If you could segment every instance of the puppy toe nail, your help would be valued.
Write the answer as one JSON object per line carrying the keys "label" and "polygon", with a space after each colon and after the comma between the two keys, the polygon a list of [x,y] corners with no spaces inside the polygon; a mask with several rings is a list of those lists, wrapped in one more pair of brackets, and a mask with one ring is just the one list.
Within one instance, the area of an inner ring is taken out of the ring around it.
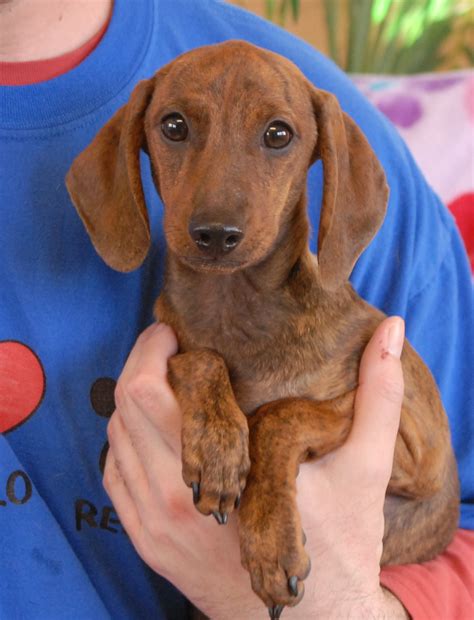
{"label": "puppy toe nail", "polygon": [[284,608],[284,605],[275,605],[277,606],[269,607],[268,609],[269,615],[271,619],[272,620],[277,620],[279,619]]}
{"label": "puppy toe nail", "polygon": [[200,487],[199,483],[193,482],[191,484],[193,495],[193,503],[196,504],[199,502],[200,496]]}
{"label": "puppy toe nail", "polygon": [[297,576],[293,576],[289,578],[288,582],[288,586],[291,593],[294,597],[298,597],[298,580]]}
{"label": "puppy toe nail", "polygon": [[239,508],[241,500],[241,494],[239,494],[236,499],[235,502],[234,506],[237,510]]}
{"label": "puppy toe nail", "polygon": [[307,539],[305,532],[303,530],[302,535],[302,541],[304,547],[305,543],[306,545]]}
{"label": "puppy toe nail", "polygon": [[219,525],[226,524],[227,522],[227,513],[221,513],[217,511],[215,511],[212,513]]}

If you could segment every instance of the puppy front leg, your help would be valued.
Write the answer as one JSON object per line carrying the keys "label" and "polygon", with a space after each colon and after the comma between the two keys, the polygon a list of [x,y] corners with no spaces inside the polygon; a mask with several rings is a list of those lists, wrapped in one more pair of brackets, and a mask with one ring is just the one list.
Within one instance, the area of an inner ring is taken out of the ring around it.
{"label": "puppy front leg", "polygon": [[248,427],[247,418],[240,409],[235,399],[224,360],[215,352],[209,349],[201,349],[174,356],[169,360],[168,378],[183,412],[182,444],[183,480],[193,491],[193,500],[198,510],[205,515],[213,514],[219,524],[226,524],[229,513],[238,506],[250,466],[248,446]]}
{"label": "puppy front leg", "polygon": [[264,405],[249,419],[251,468],[239,511],[239,530],[242,564],[250,573],[252,588],[268,607],[272,618],[278,618],[283,607],[296,605],[302,598],[304,591],[304,580],[310,572],[310,561],[304,549],[304,537],[296,501],[296,480],[299,464],[312,457],[320,457],[342,445],[347,437],[352,423],[355,391],[335,400],[322,403],[303,399],[285,399]]}

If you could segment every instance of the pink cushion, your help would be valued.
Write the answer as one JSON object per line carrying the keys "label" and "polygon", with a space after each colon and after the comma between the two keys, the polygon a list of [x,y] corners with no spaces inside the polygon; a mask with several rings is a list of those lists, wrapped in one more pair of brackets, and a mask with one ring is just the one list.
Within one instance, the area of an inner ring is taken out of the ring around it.
{"label": "pink cushion", "polygon": [[465,242],[474,271],[474,70],[446,73],[407,76],[353,76],[354,82],[373,104],[394,124],[405,141],[430,184],[453,213]]}

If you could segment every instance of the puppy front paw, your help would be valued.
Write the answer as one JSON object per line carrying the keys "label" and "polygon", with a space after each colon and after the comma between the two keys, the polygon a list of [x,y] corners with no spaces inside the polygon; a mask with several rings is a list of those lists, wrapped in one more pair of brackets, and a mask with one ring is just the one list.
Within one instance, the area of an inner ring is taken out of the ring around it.
{"label": "puppy front paw", "polygon": [[194,502],[198,510],[205,515],[213,514],[219,524],[226,524],[229,513],[238,506],[250,467],[249,448],[249,431],[247,419],[237,404],[223,359],[215,352],[209,349],[200,349],[175,356],[170,359],[168,376],[183,413],[182,448],[183,477],[186,484],[192,489]]}
{"label": "puppy front paw", "polygon": [[248,426],[240,411],[238,416],[231,411],[208,412],[197,409],[183,427],[182,446],[183,480],[192,489],[194,505],[204,515],[213,515],[219,524],[227,523],[229,513],[239,506],[241,494],[245,485],[250,466],[248,443]]}
{"label": "puppy front paw", "polygon": [[253,590],[261,599],[268,608],[270,618],[279,618],[285,606],[293,606],[299,603],[304,594],[304,582],[310,571],[311,565],[310,560],[304,549],[305,536],[301,528],[299,515],[290,498],[286,498],[284,489],[274,493],[268,487],[253,485],[250,479],[243,496],[239,514],[239,530],[242,566],[249,572]]}

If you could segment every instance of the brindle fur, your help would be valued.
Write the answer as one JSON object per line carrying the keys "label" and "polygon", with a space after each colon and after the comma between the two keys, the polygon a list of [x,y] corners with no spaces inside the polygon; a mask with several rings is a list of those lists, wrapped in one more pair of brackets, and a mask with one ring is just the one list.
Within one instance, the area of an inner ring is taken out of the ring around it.
{"label": "brindle fur", "polygon": [[[249,571],[254,590],[269,607],[297,604],[304,592],[303,581],[309,571],[295,498],[298,463],[308,458],[318,458],[341,445],[350,431],[361,353],[384,315],[361,299],[347,281],[355,261],[379,228],[386,210],[387,190],[383,170],[363,135],[330,94],[315,89],[289,61],[243,42],[229,42],[188,52],[136,87],[127,105],[120,109],[73,165],[66,181],[70,194],[99,254],[113,267],[126,272],[140,265],[151,242],[137,154],[144,145],[150,156],[155,183],[165,205],[164,228],[168,246],[165,283],[155,308],[157,318],[173,326],[180,344],[180,353],[170,360],[169,377],[183,411],[183,478],[194,490],[197,510],[221,518],[241,502],[239,516],[242,562]],[[407,341],[402,356],[405,381],[405,395],[385,509],[386,523],[382,563],[418,562],[434,557],[449,543],[457,526],[459,491],[447,420],[432,375]],[[246,237],[227,259],[206,262],[187,231],[191,217],[242,228]],[[305,186],[307,167],[319,157],[324,163],[324,190],[317,258],[309,252]],[[276,118],[286,120],[295,130],[292,146],[283,153],[267,152],[259,140],[268,122]],[[183,114],[192,130],[186,143],[168,144],[160,132],[160,119],[173,110]],[[289,593],[288,577],[297,575],[298,596]]]}

